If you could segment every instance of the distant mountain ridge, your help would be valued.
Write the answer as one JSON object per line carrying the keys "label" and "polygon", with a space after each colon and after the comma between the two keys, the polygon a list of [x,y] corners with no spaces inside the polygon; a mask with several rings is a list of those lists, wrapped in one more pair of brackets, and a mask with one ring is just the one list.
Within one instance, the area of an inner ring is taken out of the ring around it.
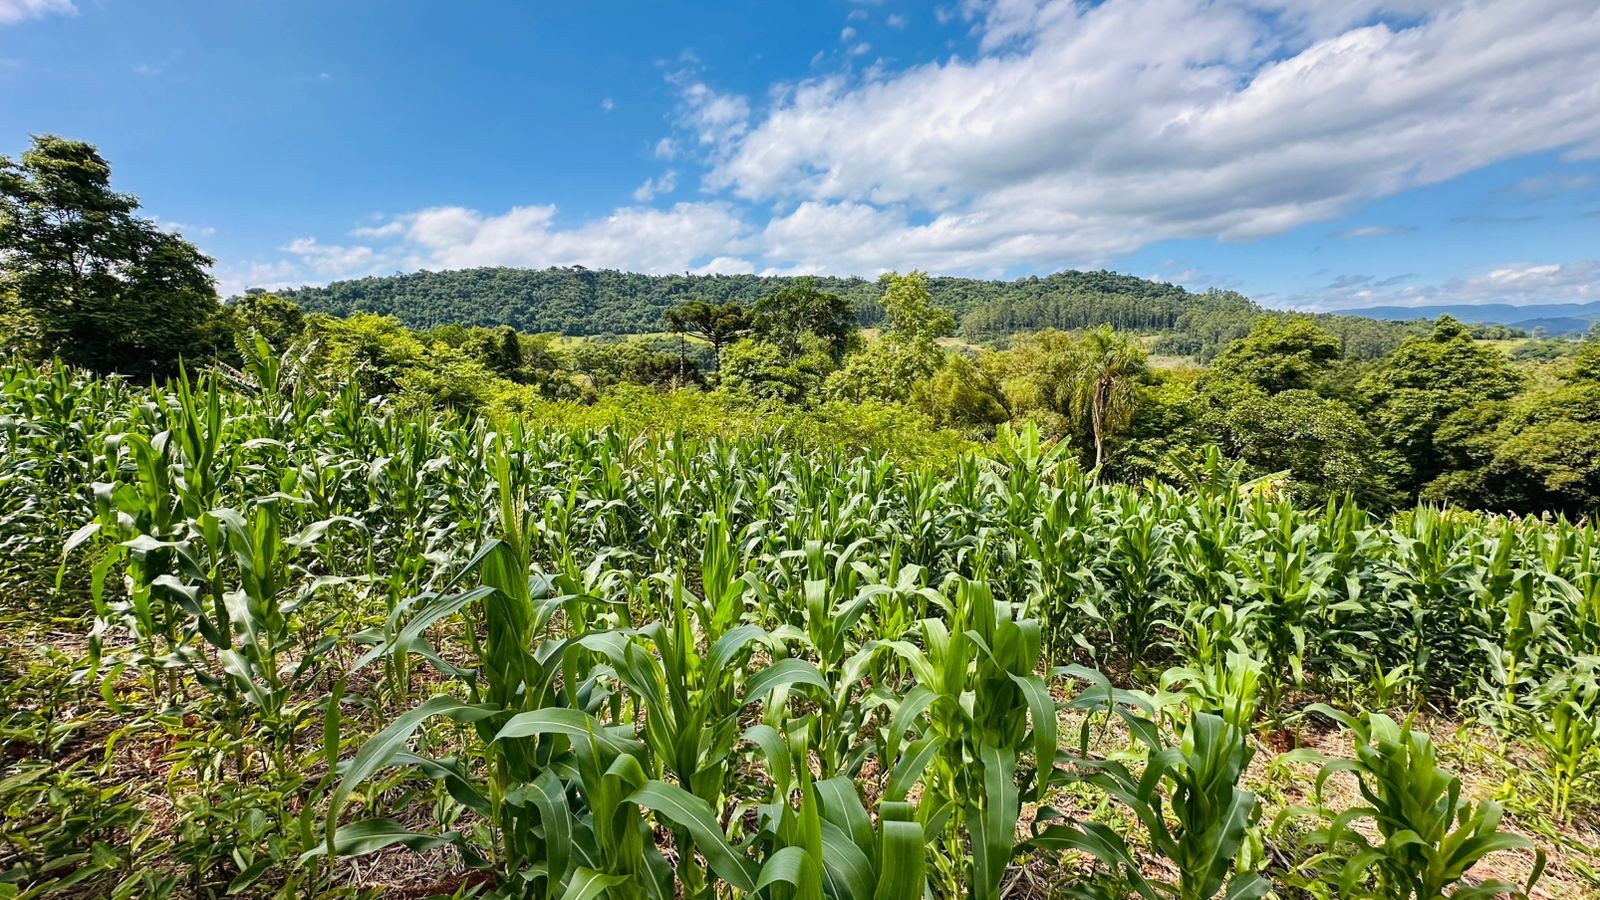
{"label": "distant mountain ridge", "polygon": [[1553,335],[1583,333],[1600,319],[1600,300],[1584,303],[1572,303],[1517,305],[1504,303],[1486,304],[1444,304],[1417,306],[1383,306],[1334,310],[1335,315],[1358,316],[1389,321],[1409,321],[1419,319],[1435,319],[1442,315],[1449,315],[1465,323],[1506,325],[1531,331],[1541,327]]}

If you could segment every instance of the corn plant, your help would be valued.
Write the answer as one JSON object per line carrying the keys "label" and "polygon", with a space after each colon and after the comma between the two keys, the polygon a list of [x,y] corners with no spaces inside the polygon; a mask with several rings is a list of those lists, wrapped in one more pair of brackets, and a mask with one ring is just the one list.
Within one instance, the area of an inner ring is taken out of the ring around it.
{"label": "corn plant", "polygon": [[1114,706],[1146,751],[1143,770],[1136,772],[1118,760],[1083,758],[1074,761],[1079,773],[1074,778],[1104,790],[1129,810],[1146,830],[1152,850],[1171,861],[1179,873],[1177,882],[1167,883],[1147,878],[1124,837],[1102,823],[1073,821],[1055,810],[1042,810],[1031,845],[1054,850],[1073,849],[1089,854],[1148,900],[1166,897],[1196,900],[1224,895],[1229,898],[1259,898],[1271,891],[1271,883],[1247,867],[1250,838],[1260,813],[1255,796],[1238,785],[1252,754],[1245,731],[1210,713],[1194,712],[1181,722],[1178,744],[1169,744],[1158,723],[1127,705]]}
{"label": "corn plant", "polygon": [[1521,737],[1544,757],[1544,765],[1530,768],[1530,774],[1544,782],[1552,819],[1558,823],[1569,823],[1574,794],[1581,795],[1600,774],[1600,674],[1596,673],[1597,659],[1586,658],[1570,669],[1557,673],[1528,693],[1511,711],[1510,733]]}
{"label": "corn plant", "polygon": [[[349,856],[433,850],[443,891],[508,897],[998,897],[1035,870],[1015,860],[1085,850],[1142,896],[1249,896],[1276,874],[1285,888],[1319,879],[1321,892],[1471,889],[1446,879],[1413,886],[1401,876],[1498,840],[1492,807],[1439,788],[1409,734],[1389,740],[1365,717],[1361,771],[1376,800],[1313,826],[1288,820],[1278,849],[1305,851],[1263,867],[1255,806],[1242,778],[1256,724],[1296,722],[1306,695],[1379,710],[1427,708],[1479,712],[1507,754],[1532,753],[1543,817],[1553,824],[1588,816],[1599,746],[1592,658],[1600,654],[1600,539],[1592,522],[1520,519],[1423,508],[1380,520],[1346,500],[1303,510],[1216,453],[1175,463],[1176,484],[1121,485],[1083,473],[1070,442],[1047,443],[1035,427],[1002,428],[993,445],[937,471],[859,454],[799,449],[791,435],[703,439],[614,429],[554,429],[512,417],[494,420],[369,394],[306,376],[317,348],[276,355],[262,341],[243,346],[246,367],[137,387],[63,368],[0,364],[0,603],[29,617],[87,610],[88,658],[40,656],[72,689],[55,689],[0,710],[0,799],[27,820],[14,834],[98,867],[83,889],[115,894],[299,893],[366,888]],[[138,752],[164,775],[134,786],[171,817],[121,816],[132,807],[116,784],[104,783],[107,820],[83,807],[99,785]],[[1065,793],[1133,823],[1138,839],[1048,809]],[[1069,679],[1089,684],[1072,705],[1082,719],[1075,748],[1060,739],[1053,689]],[[106,757],[118,767],[86,764],[82,742],[104,728],[74,714],[88,707],[117,721]],[[0,879],[26,896],[67,875],[30,857]],[[62,559],[54,592],[34,565]],[[130,828],[126,853],[96,823]],[[1063,877],[1058,894],[1099,888]],[[1156,856],[1178,875],[1154,880]]]}
{"label": "corn plant", "polygon": [[[913,729],[921,736],[903,753],[912,764],[895,778],[902,787],[916,773],[925,775],[919,819],[929,835],[938,835],[947,855],[936,864],[947,889],[978,897],[997,897],[1006,867],[1016,850],[1020,798],[1042,799],[1054,765],[1057,727],[1056,707],[1042,678],[1035,673],[1041,650],[1040,626],[1012,605],[995,599],[984,583],[957,579],[946,592],[945,619],[927,619],[921,625],[921,647],[902,641],[890,642],[891,649],[905,661],[917,683],[899,702],[890,727],[888,759],[894,759],[904,734]],[[1031,750],[1035,766],[1022,785],[1017,784],[1018,758]],[[952,863],[962,858],[963,832],[972,845],[971,862],[961,871]]]}
{"label": "corn plant", "polygon": [[[1463,880],[1490,853],[1532,847],[1526,839],[1498,829],[1502,808],[1492,800],[1475,803],[1463,797],[1462,781],[1438,766],[1436,750],[1429,736],[1376,712],[1357,718],[1322,705],[1309,708],[1341,723],[1355,736],[1354,759],[1326,759],[1313,752],[1295,751],[1280,758],[1283,763],[1307,760],[1322,762],[1315,784],[1318,798],[1330,778],[1340,773],[1350,773],[1366,805],[1343,810],[1288,810],[1279,817],[1278,829],[1297,816],[1317,816],[1324,823],[1301,838],[1314,853],[1300,868],[1337,886],[1344,896],[1367,896],[1391,900],[1437,900],[1446,896],[1461,897],[1526,896],[1541,875],[1545,860],[1541,850],[1527,882],[1520,886],[1496,879],[1468,885]],[[1352,826],[1362,820],[1370,822],[1374,836]]]}

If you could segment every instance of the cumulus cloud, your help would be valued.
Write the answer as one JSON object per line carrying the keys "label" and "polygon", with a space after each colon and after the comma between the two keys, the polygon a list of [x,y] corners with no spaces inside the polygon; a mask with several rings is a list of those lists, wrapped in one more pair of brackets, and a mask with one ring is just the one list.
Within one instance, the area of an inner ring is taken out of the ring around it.
{"label": "cumulus cloud", "polygon": [[744,228],[742,221],[722,203],[680,203],[667,210],[633,207],[614,210],[611,215],[570,228],[557,227],[554,205],[517,207],[496,216],[461,207],[440,207],[408,215],[403,240],[409,251],[424,260],[427,267],[451,269],[490,265],[534,266],[581,265],[592,268],[619,268],[652,273],[683,272],[730,245]]}
{"label": "cumulus cloud", "polygon": [[516,207],[496,215],[458,206],[435,207],[400,217],[378,228],[361,230],[366,234],[395,238],[388,248],[322,246],[309,238],[296,241],[286,249],[304,259],[319,274],[342,278],[384,260],[404,259],[424,268],[455,269],[483,266],[532,266],[581,265],[593,268],[617,268],[656,273],[688,271],[735,241],[744,226],[735,214],[721,203],[680,203],[667,210],[633,207],[617,209],[608,216],[563,229],[557,223],[557,207],[546,205]]}
{"label": "cumulus cloud", "polygon": [[460,206],[441,206],[390,218],[387,222],[355,228],[350,234],[367,243],[329,244],[312,237],[301,237],[280,248],[290,258],[220,269],[217,278],[225,296],[250,287],[285,287],[415,269],[450,270],[485,266],[542,267],[579,265],[660,274],[691,271],[736,273],[753,271],[753,264],[729,251],[739,248],[746,224],[728,205],[720,202],[679,203],[667,210],[626,206],[599,218],[569,226],[559,224],[555,205],[518,206],[501,213],[488,213]]}
{"label": "cumulus cloud", "polygon": [[306,284],[309,279],[296,263],[290,260],[280,260],[271,262],[257,262],[240,266],[220,265],[215,273],[218,294],[225,298],[242,295],[247,289],[256,288],[274,290],[289,288]]}
{"label": "cumulus cloud", "polygon": [[0,0],[0,24],[7,24],[54,14],[72,14],[77,11],[72,0]]}
{"label": "cumulus cloud", "polygon": [[326,278],[343,277],[353,274],[367,274],[379,260],[379,254],[372,247],[360,245],[346,246],[322,244],[313,237],[298,238],[281,249],[296,257],[315,275]]}
{"label": "cumulus cloud", "polygon": [[196,225],[157,218],[154,223],[163,230],[182,235],[188,238],[203,238],[213,236],[217,230],[211,226]]}
{"label": "cumulus cloud", "polygon": [[[837,76],[802,82],[756,119],[713,164],[706,187],[781,208],[780,217],[824,204],[855,220],[863,203],[897,226],[881,239],[907,255],[877,260],[882,266],[935,257],[943,270],[962,265],[1013,267],[1092,263],[1165,238],[1256,239],[1347,212],[1364,202],[1535,151],[1600,149],[1600,92],[1591,75],[1600,64],[1600,6],[1551,0],[1515,4],[1273,3],[1266,0],[1110,0],[1097,4],[1044,0],[966,0],[959,9],[981,36],[978,55],[929,63],[866,81]],[[843,235],[830,247],[806,246],[815,259],[848,259],[856,247]],[[794,263],[774,246],[770,264]]]}
{"label": "cumulus cloud", "polygon": [[692,274],[749,274],[754,272],[754,266],[749,260],[727,256],[720,256],[710,260],[706,263],[691,270]]}
{"label": "cumulus cloud", "polygon": [[720,92],[686,72],[680,72],[670,77],[678,88],[680,99],[680,122],[693,137],[700,147],[713,152],[727,151],[748,133],[751,108],[748,98],[738,94]]}
{"label": "cumulus cloud", "polygon": [[[983,273],[1099,265],[1159,241],[1184,238],[1255,239],[1344,215],[1370,201],[1527,154],[1556,153],[1571,161],[1600,154],[1600,5],[1569,0],[1327,0],[949,0],[934,16],[973,30],[971,52],[906,67],[840,71],[773,86],[762,99],[724,90],[691,54],[666,63],[677,100],[673,128],[652,150],[673,169],[638,186],[634,201],[649,204],[698,170],[702,199],[658,210],[637,206],[571,225],[558,222],[555,207],[531,204],[491,213],[451,205],[417,211],[356,232],[375,254],[367,259],[340,243],[304,247],[294,255],[310,270],[402,263],[433,267],[582,264],[659,272],[735,266],[740,270],[872,274],[887,268]],[[1512,293],[1575,292],[1585,276],[1570,263],[1556,280],[1533,273]],[[1340,286],[1339,292],[1382,291],[1382,303],[1426,285]],[[1517,187],[1518,194],[1585,188],[1567,177]],[[1512,291],[1486,273],[1450,289]],[[1350,239],[1393,233],[1401,226],[1377,224],[1341,232]],[[846,51],[860,36],[840,33]],[[848,51],[829,57],[849,67]]]}

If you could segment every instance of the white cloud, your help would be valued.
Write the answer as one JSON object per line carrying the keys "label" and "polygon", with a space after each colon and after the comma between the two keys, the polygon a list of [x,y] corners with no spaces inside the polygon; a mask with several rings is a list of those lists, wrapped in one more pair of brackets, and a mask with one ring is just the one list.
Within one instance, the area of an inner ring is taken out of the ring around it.
{"label": "white cloud", "polygon": [[133,73],[142,76],[154,76],[160,74],[162,70],[161,66],[144,63],[139,63],[132,68]]}
{"label": "white cloud", "polygon": [[216,231],[215,227],[195,225],[157,218],[154,223],[162,230],[183,235],[189,239],[202,238],[213,236]]}
{"label": "white cloud", "polygon": [[637,207],[618,208],[607,216],[565,228],[557,223],[557,208],[550,205],[520,206],[495,215],[459,206],[436,207],[398,216],[382,225],[355,229],[354,234],[372,242],[349,245],[326,244],[310,237],[299,238],[280,249],[291,258],[220,270],[217,276],[227,295],[251,287],[281,287],[423,268],[443,270],[491,266],[542,267],[576,265],[660,274],[690,271],[748,272],[754,265],[728,251],[739,246],[747,226],[725,203],[679,203],[666,210]]}
{"label": "white cloud", "polygon": [[280,260],[272,262],[256,262],[239,267],[231,266],[219,266],[215,274],[219,296],[225,298],[237,296],[252,288],[275,290],[304,285],[308,280],[293,261]]}
{"label": "white cloud", "polygon": [[1410,279],[1404,276],[1381,280],[1368,276],[1343,276],[1326,286],[1311,292],[1284,298],[1284,304],[1297,307],[1323,309],[1355,308],[1380,305],[1415,306],[1438,304],[1508,303],[1512,304],[1586,302],[1600,300],[1600,260],[1580,260],[1563,263],[1519,263],[1502,265],[1478,274],[1454,278],[1431,284],[1404,284]]}
{"label": "white cloud", "polygon": [[719,256],[692,270],[692,274],[749,274],[754,272],[754,265],[749,260],[727,256]]}
{"label": "white cloud", "polygon": [[[1600,94],[1592,75],[1600,66],[1600,6],[1563,0],[1449,4],[1346,2],[1314,5],[1263,0],[1110,0],[1094,5],[1052,0],[966,0],[960,10],[981,36],[978,56],[929,63],[865,81],[835,76],[799,83],[732,137],[713,159],[706,187],[779,207],[779,218],[828,206],[854,221],[864,204],[876,213],[878,246],[903,254],[875,259],[880,267],[924,260],[938,268],[1088,265],[1159,240],[1184,237],[1257,238],[1345,213],[1362,203],[1523,154],[1600,145]],[[807,258],[834,265],[862,256],[851,235],[828,243],[824,234],[803,246]],[[769,247],[767,265],[790,265],[790,242]]]}
{"label": "white cloud", "polygon": [[325,278],[349,277],[356,274],[369,274],[375,265],[381,265],[380,255],[371,247],[362,245],[346,246],[321,244],[315,238],[306,237],[297,239],[280,249],[297,257],[315,275]]}
{"label": "white cloud", "polygon": [[395,219],[379,225],[357,227],[350,232],[352,236],[364,238],[388,238],[398,236],[404,232],[406,224],[403,220]]}
{"label": "white cloud", "polygon": [[441,207],[412,214],[403,240],[407,251],[423,260],[428,268],[461,268],[490,265],[524,266],[583,265],[592,268],[614,268],[653,273],[685,272],[704,259],[717,256],[736,241],[745,227],[736,214],[721,203],[680,203],[665,211],[638,207],[617,209],[606,217],[563,229],[555,224],[555,206],[517,207],[497,216],[459,207]]}
{"label": "white cloud", "polygon": [[[678,174],[705,167],[700,189],[711,198],[661,210],[628,206],[591,221],[562,225],[553,206],[523,205],[498,213],[441,205],[357,229],[361,245],[309,244],[291,252],[306,273],[394,266],[581,265],[665,272],[727,265],[767,272],[806,270],[869,275],[888,268],[980,273],[1099,265],[1160,240],[1188,238],[1253,239],[1345,215],[1369,201],[1531,153],[1600,154],[1600,4],[1562,0],[1503,2],[1415,0],[1084,0],[953,0],[934,14],[974,30],[976,51],[891,72],[878,65],[775,85],[762,101],[717,89],[691,54],[667,63],[677,98],[673,131],[652,148],[673,169],[638,186],[634,199],[642,205],[676,189]],[[1566,269],[1559,284],[1531,270],[1525,277],[1541,291],[1582,291],[1582,270]],[[1395,297],[1427,287],[1368,281],[1337,287]],[[1518,193],[1586,188],[1561,173]],[[1353,238],[1396,233],[1396,225],[1366,225],[1339,234]]]}
{"label": "white cloud", "polygon": [[1503,190],[1507,193],[1518,194],[1534,199],[1546,199],[1568,193],[1580,191],[1595,184],[1594,177],[1585,173],[1561,172],[1550,172],[1521,179]]}
{"label": "white cloud", "polygon": [[677,173],[673,170],[668,170],[658,178],[649,178],[634,191],[632,195],[634,200],[641,203],[647,203],[659,195],[670,194],[677,188]]}
{"label": "white cloud", "polygon": [[886,17],[886,24],[893,28],[902,29],[909,25],[909,20],[907,16],[897,13],[893,13]]}
{"label": "white cloud", "polygon": [[0,24],[7,24],[54,14],[74,14],[77,10],[72,0],[0,0]]}
{"label": "white cloud", "polygon": [[1373,225],[1352,228],[1334,233],[1332,237],[1345,239],[1389,236],[1416,231],[1415,226],[1399,225],[1387,226]]}
{"label": "white cloud", "polygon": [[608,97],[602,99],[600,105],[602,110],[609,113],[615,109],[615,103],[613,99]]}
{"label": "white cloud", "polygon": [[[716,158],[725,154],[748,132],[751,108],[748,98],[743,95],[719,92],[698,78],[690,70],[680,70],[667,78],[677,88],[679,96],[678,126],[694,138],[693,143]],[[656,154],[664,157],[663,146],[674,153],[681,150],[676,141],[664,140],[657,145]]]}

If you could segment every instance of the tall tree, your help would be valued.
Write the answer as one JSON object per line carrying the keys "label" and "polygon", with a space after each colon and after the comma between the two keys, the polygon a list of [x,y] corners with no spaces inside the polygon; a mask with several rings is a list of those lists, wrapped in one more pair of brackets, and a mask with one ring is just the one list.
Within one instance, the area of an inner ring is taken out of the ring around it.
{"label": "tall tree", "polygon": [[944,363],[944,353],[935,338],[952,333],[956,324],[949,312],[933,306],[926,275],[918,270],[903,276],[893,272],[886,273],[878,280],[885,290],[881,302],[888,321],[884,335],[845,359],[839,371],[830,376],[825,389],[837,399],[903,401],[928,382]]}
{"label": "tall tree", "polygon": [[1410,479],[1395,479],[1413,491],[1445,473],[1449,460],[1434,440],[1441,427],[1452,416],[1480,402],[1511,399],[1522,386],[1522,379],[1498,350],[1478,345],[1465,325],[1448,316],[1441,316],[1429,336],[1407,338],[1380,366],[1360,381],[1358,392],[1383,445],[1401,455],[1410,468]]}
{"label": "tall tree", "polygon": [[286,349],[305,327],[305,314],[297,305],[273,293],[253,289],[231,303],[238,327],[243,332],[254,331],[262,336],[276,349]]}
{"label": "tall tree", "polygon": [[1127,424],[1131,418],[1138,394],[1138,385],[1149,372],[1146,354],[1130,339],[1106,325],[1085,332],[1072,358],[1071,407],[1075,415],[1087,417],[1094,446],[1094,465],[1098,468],[1105,462],[1108,439]]}
{"label": "tall tree", "polygon": [[1257,322],[1246,337],[1232,343],[1213,360],[1211,367],[1214,376],[1237,379],[1256,386],[1270,395],[1290,390],[1308,390],[1314,388],[1319,380],[1340,357],[1340,345],[1337,339],[1323,330],[1308,316],[1296,316],[1288,318],[1265,317]]}
{"label": "tall tree", "polygon": [[906,342],[929,341],[951,334],[955,329],[955,320],[949,311],[933,305],[927,274],[915,270],[903,276],[892,271],[881,275],[878,283],[885,289],[881,302],[888,321],[886,336]]}
{"label": "tall tree", "polygon": [[18,162],[0,155],[0,281],[9,286],[30,343],[41,351],[90,368],[142,376],[169,374],[182,356],[207,356],[226,345],[228,336],[208,267],[213,263],[186,240],[137,215],[138,199],[111,190],[109,165],[92,145],[48,135],[36,137]]}
{"label": "tall tree", "polygon": [[714,360],[719,360],[724,346],[751,330],[751,323],[749,315],[742,305],[732,302],[716,305],[695,299],[667,312],[665,319],[668,326],[674,333],[691,335],[701,338],[711,345]]}
{"label": "tall tree", "polygon": [[790,360],[805,355],[807,338],[821,342],[836,363],[854,343],[857,335],[855,311],[851,302],[837,295],[819,290],[813,278],[803,277],[794,284],[759,299],[753,307],[753,322],[755,329],[762,338],[776,344]]}

